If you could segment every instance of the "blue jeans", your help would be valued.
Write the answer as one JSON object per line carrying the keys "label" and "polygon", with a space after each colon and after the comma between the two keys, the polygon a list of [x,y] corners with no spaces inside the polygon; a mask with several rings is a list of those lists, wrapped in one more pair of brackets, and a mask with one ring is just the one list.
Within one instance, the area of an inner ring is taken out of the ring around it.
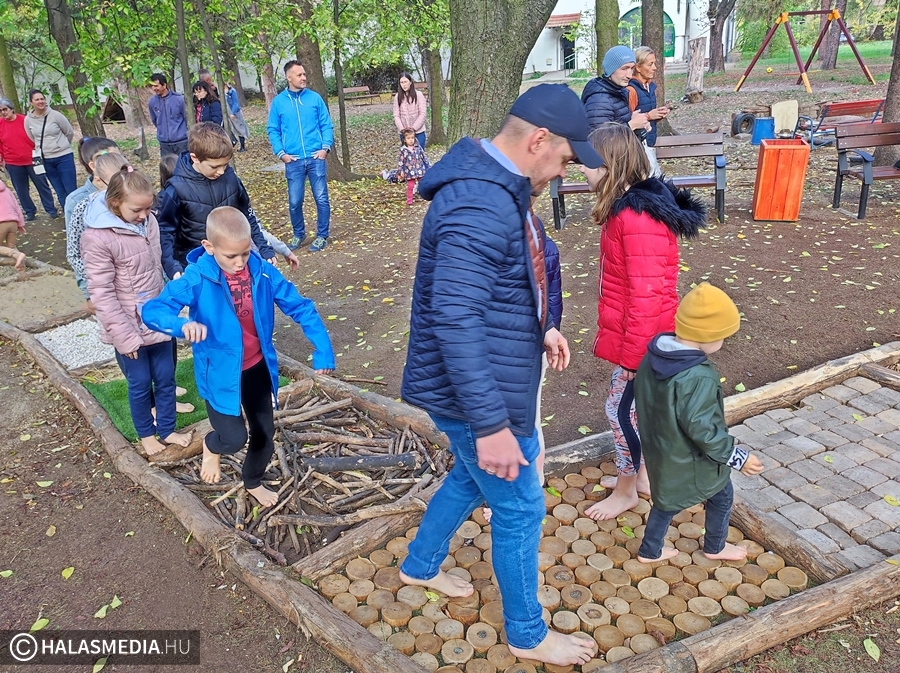
{"label": "blue jeans", "polygon": [[26,217],[33,217],[36,213],[37,209],[30,195],[29,186],[29,180],[34,184],[37,190],[42,204],[47,214],[53,216],[58,215],[58,209],[54,203],[52,191],[46,175],[35,173],[32,165],[18,166],[7,164],[7,170]]}
{"label": "blue jeans", "polygon": [[74,155],[70,153],[56,158],[44,158],[44,164],[46,174],[57,195],[60,205],[64,207],[67,196],[78,188],[74,159]]}
{"label": "blue jeans", "polygon": [[[419,144],[424,150],[426,146],[426,134],[424,131],[420,133],[416,133],[416,137]],[[400,135],[400,142],[402,146],[404,140],[402,132]]]}
{"label": "blue jeans", "polygon": [[470,425],[463,421],[432,415],[433,422],[450,438],[450,449],[455,459],[453,467],[430,502],[414,539],[408,546],[409,554],[402,564],[401,571],[413,578],[427,580],[437,575],[448,552],[450,539],[475,508],[485,503],[492,509],[492,562],[502,596],[504,619],[509,645],[524,649],[533,649],[545,638],[548,630],[542,619],[542,608],[537,600],[538,550],[545,513],[544,499],[535,464],[539,449],[537,433],[533,428],[530,437],[517,437],[522,453],[531,464],[521,468],[518,478],[510,482],[488,474],[478,467],[474,433]]}
{"label": "blue jeans", "polygon": [[[705,510],[704,552],[711,554],[720,553],[724,548],[727,537],[731,511],[733,503],[733,487],[730,479],[725,487],[706,501]],[[664,543],[664,537],[673,518],[679,512],[665,512],[653,506],[648,516],[647,524],[639,551],[639,555],[644,558],[655,559],[660,557]]]}
{"label": "blue jeans", "polygon": [[302,240],[306,234],[306,230],[303,212],[303,204],[306,178],[309,177],[310,187],[316,204],[317,216],[317,236],[328,239],[331,209],[328,195],[326,171],[326,160],[310,159],[298,159],[286,164],[286,175],[288,186],[289,205],[290,217],[294,236]]}
{"label": "blue jeans", "polygon": [[[116,352],[116,359],[127,381],[129,406],[136,432],[140,438],[151,437],[158,434],[163,439],[175,431],[176,421],[175,364],[173,360],[173,344],[170,340],[164,342],[139,348],[137,360]],[[150,410],[155,402],[157,415],[155,423]]]}

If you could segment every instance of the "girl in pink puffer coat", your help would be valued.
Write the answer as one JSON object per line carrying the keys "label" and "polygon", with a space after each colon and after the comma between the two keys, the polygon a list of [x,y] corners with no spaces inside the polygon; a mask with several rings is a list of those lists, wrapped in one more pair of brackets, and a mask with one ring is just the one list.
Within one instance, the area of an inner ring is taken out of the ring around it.
{"label": "girl in pink puffer coat", "polygon": [[[158,223],[151,212],[155,194],[153,186],[145,176],[126,165],[110,178],[107,190],[93,195],[85,213],[85,230],[81,238],[81,251],[85,266],[88,289],[101,330],[101,340],[114,346],[118,363],[128,383],[128,400],[135,429],[147,454],[151,455],[165,449],[163,442],[187,446],[191,435],[175,432],[176,418],[175,370],[171,337],[149,329],[141,319],[141,309],[147,301],[159,295],[164,284]],[[156,408],[156,419],[151,413],[154,400]]]}
{"label": "girl in pink puffer coat", "polygon": [[0,255],[12,258],[15,263],[15,269],[22,273],[25,269],[25,254],[16,248],[16,242],[17,234],[25,232],[23,212],[13,193],[9,190],[4,182],[0,179]]}

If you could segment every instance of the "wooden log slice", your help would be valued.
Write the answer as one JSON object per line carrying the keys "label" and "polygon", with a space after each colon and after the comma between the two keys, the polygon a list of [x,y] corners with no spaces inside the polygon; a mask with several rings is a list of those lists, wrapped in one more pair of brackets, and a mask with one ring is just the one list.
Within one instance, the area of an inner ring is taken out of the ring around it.
{"label": "wooden log slice", "polygon": [[544,492],[544,499],[545,507],[547,512],[552,512],[557,505],[561,504],[562,500],[560,496],[551,495],[545,487]]}
{"label": "wooden log slice", "polygon": [[451,664],[463,664],[471,659],[474,655],[474,648],[468,641],[461,639],[454,639],[445,642],[441,649],[441,655],[444,662]]}
{"label": "wooden log slice", "polygon": [[611,461],[604,461],[599,466],[602,471],[603,471],[604,475],[613,476],[617,476],[618,472],[615,464]]}
{"label": "wooden log slice", "polygon": [[611,616],[608,610],[603,606],[593,602],[584,604],[578,608],[577,613],[580,620],[581,631],[590,632],[601,626],[611,624]]}
{"label": "wooden log slice", "polygon": [[481,506],[477,507],[471,512],[470,517],[477,524],[482,527],[489,525],[489,523],[484,515],[484,508]]}
{"label": "wooden log slice", "polygon": [[613,619],[616,619],[622,615],[630,613],[630,604],[617,596],[607,598],[604,602],[604,605],[610,613]]}
{"label": "wooden log slice", "polygon": [[611,559],[606,554],[600,553],[590,555],[586,560],[588,565],[602,572],[612,569],[614,565]]}
{"label": "wooden log slice", "polygon": [[748,559],[744,558],[743,559],[731,560],[723,560],[723,567],[728,567],[738,569],[742,567],[748,563]]}
{"label": "wooden log slice", "polygon": [[[466,663],[465,668],[465,673],[496,673],[496,667],[486,659],[482,658],[473,658]],[[437,673],[441,673],[441,669],[439,669]],[[456,670],[460,670],[458,667]]]}
{"label": "wooden log slice", "polygon": [[472,565],[482,559],[482,555],[481,550],[473,546],[463,546],[454,553],[454,558],[456,559],[457,567],[467,569]]}
{"label": "wooden log slice", "polygon": [[428,633],[433,633],[434,631],[435,623],[430,619],[421,615],[417,615],[412,617],[407,624],[408,631],[415,637]]}
{"label": "wooden log slice", "polygon": [[408,585],[400,588],[397,592],[397,601],[409,605],[414,611],[419,609],[427,603],[429,599],[426,594],[426,588],[419,586]]}
{"label": "wooden log slice", "polygon": [[760,587],[764,581],[769,578],[767,571],[758,565],[754,564],[746,564],[745,566],[741,567],[739,571],[742,575],[745,583],[749,583]]}
{"label": "wooden log slice", "polygon": [[414,540],[418,532],[419,528],[418,525],[407,530],[404,536],[411,541]]}
{"label": "wooden log slice", "polygon": [[798,568],[790,566],[786,566],[777,572],[777,578],[793,591],[800,591],[804,589],[808,586],[808,578],[805,572]]}
{"label": "wooden log slice", "polygon": [[486,588],[492,585],[492,579],[480,578],[482,579],[473,579],[472,584],[475,591],[480,595],[481,591]]}
{"label": "wooden log slice", "polygon": [[604,520],[596,521],[599,530],[610,533],[614,530],[619,527],[619,524],[613,519]]}
{"label": "wooden log slice", "polygon": [[375,589],[374,591],[370,592],[366,598],[366,604],[369,605],[377,610],[379,610],[385,605],[394,601],[395,599],[394,595],[391,591],[384,589]]}
{"label": "wooden log slice", "polygon": [[559,477],[550,477],[547,481],[547,487],[555,489],[557,491],[562,492],[568,485],[563,478]]}
{"label": "wooden log slice", "polygon": [[582,673],[601,673],[601,669],[609,665],[607,663],[604,659],[593,658],[586,663],[582,665],[581,669]]}
{"label": "wooden log slice", "polygon": [[594,631],[593,636],[598,645],[600,651],[605,653],[614,647],[622,646],[624,644],[625,636],[617,627],[610,625],[602,625]]}
{"label": "wooden log slice", "polygon": [[[560,560],[561,564],[573,570],[582,565],[586,565],[586,561],[585,556],[574,552],[568,552],[563,554]],[[592,551],[594,548],[590,542],[584,540],[576,540],[576,542],[587,542]]]}
{"label": "wooden log slice", "polygon": [[348,593],[352,594],[358,601],[366,601],[367,597],[375,590],[375,584],[369,579],[360,579],[352,582],[348,589]]}
{"label": "wooden log slice", "polygon": [[621,646],[612,648],[606,652],[606,661],[612,664],[629,658],[635,655],[634,651],[627,647]]}
{"label": "wooden log slice", "polygon": [[376,588],[390,591],[394,593],[401,588],[404,584],[400,578],[399,573],[399,568],[395,566],[379,569],[375,574],[373,580]]}
{"label": "wooden log slice", "polygon": [[576,529],[582,538],[589,539],[591,535],[599,531],[597,524],[592,519],[585,517],[580,517],[572,524]]}
{"label": "wooden log slice", "polygon": [[465,631],[465,627],[462,623],[455,619],[444,619],[435,623],[434,630],[435,635],[444,641],[448,641],[462,638]]}
{"label": "wooden log slice", "polygon": [[759,555],[765,552],[763,547],[755,541],[748,539],[744,539],[737,543],[737,545],[745,547],[748,551],[747,558],[750,562],[754,562]]}
{"label": "wooden log slice", "polygon": [[762,589],[757,585],[749,583],[745,583],[738,586],[734,593],[753,607],[760,607],[766,602],[766,596]]}
{"label": "wooden log slice", "polygon": [[551,567],[555,566],[557,563],[557,557],[546,552],[540,551],[538,553],[538,568],[540,572],[546,572]]}
{"label": "wooden log slice", "polygon": [[682,523],[691,522],[692,518],[692,513],[688,512],[687,510],[683,510],[677,514],[673,517],[672,522],[676,527]]}
{"label": "wooden log slice", "polygon": [[668,595],[659,599],[658,603],[661,613],[665,617],[670,618],[687,611],[687,602],[683,599],[674,595]]}
{"label": "wooden log slice", "polygon": [[768,579],[762,583],[761,588],[764,593],[771,599],[776,601],[781,600],[790,596],[790,588],[780,580],[776,579]]}
{"label": "wooden log slice", "polygon": [[691,521],[695,524],[701,527],[705,527],[705,511],[701,510],[702,511],[695,512],[692,516]]}
{"label": "wooden log slice", "polygon": [[631,580],[627,573],[617,568],[615,568],[604,571],[602,575],[603,580],[611,584],[617,589],[623,586],[630,585]]}
{"label": "wooden log slice", "polygon": [[731,544],[736,544],[744,539],[743,532],[739,529],[733,526],[729,526],[726,541]]}
{"label": "wooden log slice", "polygon": [[395,601],[384,606],[381,609],[382,620],[394,628],[398,628],[406,625],[412,617],[412,608],[405,603]]}
{"label": "wooden log slice", "polygon": [[488,624],[492,627],[499,633],[504,625],[504,621],[502,605],[502,601],[493,601],[485,604],[481,609],[479,613],[480,622]]}
{"label": "wooden log slice", "polygon": [[645,632],[645,625],[643,619],[636,615],[630,613],[621,616],[617,618],[616,625],[628,639],[633,636]]}
{"label": "wooden log slice", "polygon": [[422,651],[418,651],[410,657],[411,660],[423,668],[428,671],[436,671],[439,667],[439,662],[434,654]]}
{"label": "wooden log slice", "polygon": [[635,614],[645,620],[658,617],[662,614],[659,605],[655,602],[644,599],[639,599],[630,603],[631,614]]}
{"label": "wooden log slice", "polygon": [[656,638],[646,633],[641,633],[632,637],[629,646],[636,654],[641,654],[662,647]]}
{"label": "wooden log slice", "polygon": [[359,605],[357,599],[352,593],[341,593],[334,597],[332,600],[333,605],[339,610],[345,613],[348,613]]}
{"label": "wooden log slice", "polygon": [[630,528],[628,534],[624,529],[620,527],[613,530],[611,533],[617,545],[623,546],[631,540],[635,539],[635,533]]}
{"label": "wooden log slice", "polygon": [[601,579],[602,573],[597,569],[592,566],[585,564],[574,569],[576,581],[579,584],[588,587],[595,582]]}
{"label": "wooden log slice", "polygon": [[562,539],[554,535],[552,536],[546,536],[542,538],[539,544],[539,551],[552,555],[555,559],[559,559],[562,555],[568,551],[567,543]]}
{"label": "wooden log slice", "polygon": [[468,567],[468,570],[473,580],[490,579],[493,575],[494,572],[491,564],[483,560],[481,561],[477,561]]}
{"label": "wooden log slice", "polygon": [[554,535],[553,534],[560,523],[556,518],[551,515],[547,515],[543,520],[542,525],[542,534],[546,536]]}
{"label": "wooden log slice", "polygon": [[407,656],[412,655],[415,651],[415,645],[416,637],[411,632],[405,631],[401,631],[390,636],[387,641],[390,645]]}
{"label": "wooden log slice", "polygon": [[563,540],[568,545],[580,538],[578,531],[572,525],[560,525],[554,533],[555,536]]}
{"label": "wooden log slice", "polygon": [[650,578],[653,573],[653,568],[649,565],[641,562],[636,559],[630,559],[624,562],[622,568],[629,576],[633,583],[637,583],[646,578]]}
{"label": "wooden log slice", "polygon": [[492,584],[484,588],[480,592],[481,603],[487,603],[501,600],[501,594],[498,586],[492,583]]}
{"label": "wooden log slice", "polygon": [[481,654],[485,653],[498,642],[498,632],[492,625],[482,622],[477,622],[466,629],[466,641],[468,641],[476,653]]}
{"label": "wooden log slice", "polygon": [[536,668],[532,664],[524,662],[517,662],[505,669],[503,673],[536,673]]}
{"label": "wooden log slice", "polygon": [[368,605],[362,605],[351,610],[348,615],[351,619],[365,628],[367,628],[378,620],[379,615],[379,611],[373,607]]}
{"label": "wooden log slice", "polygon": [[539,603],[545,608],[551,612],[555,611],[560,605],[561,599],[559,590],[552,586],[546,584],[539,587],[537,597]]}
{"label": "wooden log slice", "polygon": [[721,606],[716,600],[703,596],[699,596],[688,601],[688,609],[693,613],[710,619],[717,616],[721,613]]}
{"label": "wooden log slice", "polygon": [[602,603],[605,599],[616,595],[616,588],[608,582],[601,580],[591,584],[590,587],[594,602]]}
{"label": "wooden log slice", "polygon": [[376,549],[369,556],[369,560],[375,565],[376,569],[379,569],[390,566],[393,562],[395,558],[394,554],[386,549]]}
{"label": "wooden log slice", "polygon": [[[447,612],[451,618],[460,622],[465,626],[469,626],[477,621],[479,613],[477,607],[468,607],[456,604],[452,602],[447,604]],[[476,600],[476,606],[477,606],[477,598]]]}
{"label": "wooden log slice", "polygon": [[560,589],[571,584],[575,581],[575,576],[574,571],[563,565],[556,565],[545,571],[545,583],[557,589]]}
{"label": "wooden log slice", "polygon": [[447,571],[456,566],[456,559],[452,554],[448,554],[448,555],[441,564],[440,567],[441,570]]}
{"label": "wooden log slice", "polygon": [[615,568],[621,568],[625,561],[629,560],[632,556],[626,549],[616,546],[608,548],[605,552],[606,554],[613,563]]}
{"label": "wooden log slice", "polygon": [[597,551],[602,553],[607,549],[615,544],[615,539],[607,532],[598,530],[597,532],[591,534],[589,540],[597,547]]}
{"label": "wooden log slice", "polygon": [[[463,669],[457,666],[451,666],[443,666],[437,669],[434,673],[463,673]],[[470,663],[476,660],[472,660],[468,663]],[[492,670],[488,673],[494,673]]]}
{"label": "wooden log slice", "polygon": [[711,625],[710,620],[700,615],[690,612],[675,615],[673,622],[676,628],[684,634],[690,636],[708,630]]}
{"label": "wooden log slice", "polygon": [[702,527],[692,522],[680,523],[677,528],[680,535],[685,538],[697,540],[703,535]]}
{"label": "wooden log slice", "polygon": [[691,556],[694,564],[711,572],[722,565],[722,561],[717,559],[709,559],[700,549],[692,553]]}
{"label": "wooden log slice", "polygon": [[630,604],[642,598],[640,592],[636,587],[629,585],[618,587],[616,595]]}
{"label": "wooden log slice", "polygon": [[486,660],[494,666],[494,671],[501,671],[515,664],[516,658],[509,650],[507,644],[499,643],[488,650]]}
{"label": "wooden log slice", "polygon": [[385,642],[389,639],[393,632],[392,628],[387,624],[381,621],[377,621],[367,627],[367,630],[378,639]]}
{"label": "wooden log slice", "polygon": [[565,608],[569,610],[576,610],[581,606],[592,600],[592,593],[590,589],[579,584],[572,584],[563,588],[560,592],[562,603]]}
{"label": "wooden log slice", "polygon": [[676,586],[670,587],[671,594],[686,601],[699,596],[699,592],[695,586],[684,582],[681,584]]}
{"label": "wooden log slice", "polygon": [[473,539],[478,535],[482,533],[482,526],[471,520],[465,520],[460,526],[456,533],[465,540]]}
{"label": "wooden log slice", "polygon": [[408,545],[410,540],[405,537],[395,537],[386,544],[384,547],[396,557],[407,554]]}
{"label": "wooden log slice", "polygon": [[785,563],[782,557],[771,552],[767,552],[759,555],[756,559],[756,564],[765,570],[770,575],[776,575],[778,571],[779,571],[785,567]]}
{"label": "wooden log slice", "polygon": [[700,582],[697,587],[701,595],[716,601],[720,601],[723,597],[727,595],[729,591],[719,580],[709,579]]}
{"label": "wooden log slice", "polygon": [[721,602],[721,605],[724,612],[731,616],[739,616],[748,613],[750,609],[749,604],[738,596],[730,595],[723,598]]}
{"label": "wooden log slice", "polygon": [[442,607],[446,604],[446,599],[442,599],[436,602],[430,602],[423,606],[420,614],[435,623],[447,618],[447,616]]}
{"label": "wooden log slice", "polygon": [[580,629],[581,621],[576,613],[565,610],[560,610],[553,614],[551,624],[554,629],[566,634],[570,634]]}
{"label": "wooden log slice", "polygon": [[[636,559],[639,553],[639,550],[642,543],[642,538],[638,537],[628,539],[625,543],[625,548],[629,553],[632,559]],[[661,560],[660,562],[647,564],[651,569],[663,563]]]}
{"label": "wooden log slice", "polygon": [[[670,593],[670,588],[667,582],[657,577],[646,577],[638,582],[637,588],[644,599],[651,601],[658,601],[663,597]],[[662,570],[661,566],[658,570]]]}
{"label": "wooden log slice", "polygon": [[588,539],[581,538],[572,542],[570,546],[571,552],[579,555],[586,559],[588,557],[597,552],[597,547]]}
{"label": "wooden log slice", "polygon": [[573,487],[569,487],[562,491],[561,495],[562,503],[575,506],[586,498],[582,487],[577,488]]}
{"label": "wooden log slice", "polygon": [[743,576],[738,569],[729,567],[722,567],[715,570],[714,575],[715,579],[723,585],[727,593],[733,592],[743,581]]}
{"label": "wooden log slice", "polygon": [[691,554],[699,549],[699,542],[695,539],[680,537],[674,541],[675,548],[686,554]]}
{"label": "wooden log slice", "polygon": [[636,528],[644,523],[643,518],[641,515],[630,510],[622,513],[616,520],[617,525],[620,527],[626,526],[632,529]]}
{"label": "wooden log slice", "polygon": [[648,634],[652,635],[663,645],[676,636],[676,628],[672,621],[662,618],[653,618],[645,621],[645,627]]}
{"label": "wooden log slice", "polygon": [[470,582],[472,581],[471,575],[467,569],[459,566],[456,566],[446,571],[448,574],[453,575],[459,577],[465,581]]}
{"label": "wooden log slice", "polygon": [[708,570],[696,565],[691,565],[681,569],[682,570],[684,581],[692,585],[697,586],[702,581],[709,579],[709,574]]}
{"label": "wooden log slice", "polygon": [[595,466],[589,466],[582,469],[580,473],[586,480],[587,482],[596,483],[602,478],[604,474],[603,470]]}
{"label": "wooden log slice", "polygon": [[473,545],[480,550],[485,551],[491,548],[492,544],[492,536],[490,532],[485,532],[477,535],[473,540]]}
{"label": "wooden log slice", "polygon": [[347,592],[351,581],[346,577],[342,575],[333,574],[325,577],[319,581],[318,586],[319,591],[326,599],[331,600],[339,594]]}
{"label": "wooden log slice", "polygon": [[638,504],[632,507],[630,511],[638,515],[643,518],[650,512],[651,506],[648,500],[643,499],[639,499]]}
{"label": "wooden log slice", "polygon": [[683,573],[680,569],[670,565],[663,565],[656,568],[654,572],[655,576],[670,585],[674,585],[683,581]]}
{"label": "wooden log slice", "polygon": [[415,647],[417,652],[423,653],[436,654],[440,651],[444,641],[438,636],[432,633],[427,633],[416,637]]}
{"label": "wooden log slice", "polygon": [[589,482],[586,477],[579,473],[570,473],[565,475],[564,479],[566,483],[569,487],[581,489]]}

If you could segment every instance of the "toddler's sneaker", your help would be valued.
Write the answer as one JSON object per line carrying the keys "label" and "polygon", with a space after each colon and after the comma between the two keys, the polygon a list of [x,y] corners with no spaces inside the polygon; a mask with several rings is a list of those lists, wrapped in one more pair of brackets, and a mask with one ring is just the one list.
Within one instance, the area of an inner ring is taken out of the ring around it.
{"label": "toddler's sneaker", "polygon": [[310,252],[318,252],[322,250],[326,247],[327,243],[327,239],[322,236],[317,237],[309,248]]}
{"label": "toddler's sneaker", "polygon": [[388,180],[389,179],[390,171],[386,169],[385,169],[381,171],[381,175],[384,180]]}

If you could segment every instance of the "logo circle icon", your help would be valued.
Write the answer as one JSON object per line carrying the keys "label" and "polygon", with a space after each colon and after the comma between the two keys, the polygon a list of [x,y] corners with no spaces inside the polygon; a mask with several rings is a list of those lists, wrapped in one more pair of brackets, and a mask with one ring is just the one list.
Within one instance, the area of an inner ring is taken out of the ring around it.
{"label": "logo circle icon", "polygon": [[30,633],[19,633],[12,637],[9,644],[9,651],[13,658],[20,662],[24,663],[29,661],[35,657],[38,651],[38,643],[36,638]]}

